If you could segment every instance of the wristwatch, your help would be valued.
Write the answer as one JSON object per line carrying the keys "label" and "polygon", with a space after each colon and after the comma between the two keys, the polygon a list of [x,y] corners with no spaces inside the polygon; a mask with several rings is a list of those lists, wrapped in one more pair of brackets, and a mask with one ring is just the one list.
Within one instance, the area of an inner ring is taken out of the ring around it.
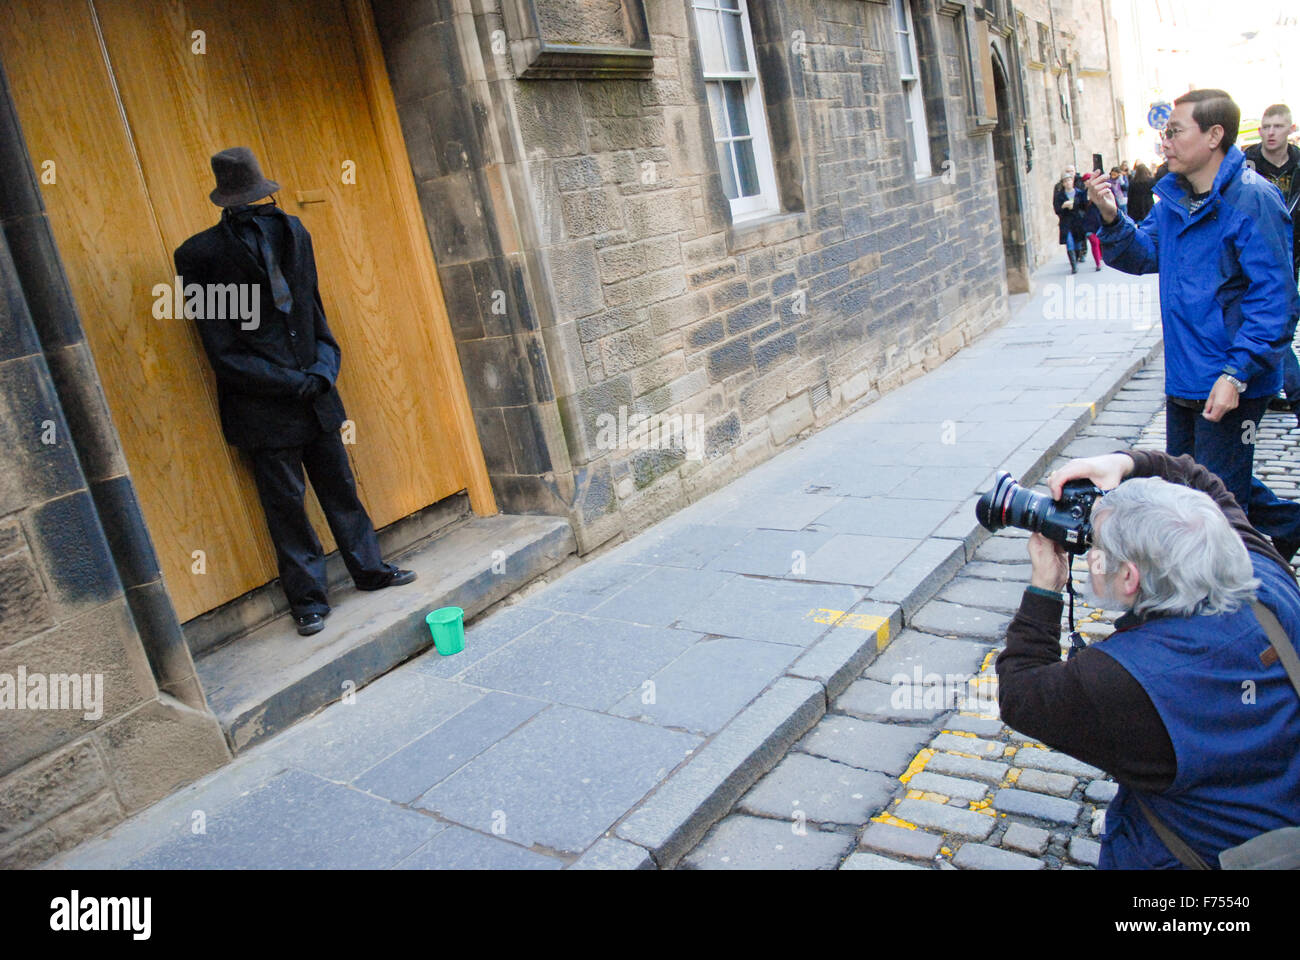
{"label": "wristwatch", "polygon": [[1247,383],[1227,373],[1222,373],[1220,378],[1229,382],[1236,390],[1240,395],[1247,387]]}

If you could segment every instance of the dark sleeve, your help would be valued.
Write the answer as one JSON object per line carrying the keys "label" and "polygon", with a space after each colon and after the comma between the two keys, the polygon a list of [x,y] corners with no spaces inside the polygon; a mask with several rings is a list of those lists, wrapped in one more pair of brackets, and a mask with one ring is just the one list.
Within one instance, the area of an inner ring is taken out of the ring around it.
{"label": "dark sleeve", "polygon": [[1172,784],[1176,773],[1176,758],[1167,731],[1144,689],[1124,668],[1094,645],[1069,660],[1062,660],[1060,648],[1062,601],[1026,591],[1019,610],[1008,627],[1006,647],[997,660],[999,706],[1002,720],[1016,730],[1051,747],[1108,772],[1114,778],[1139,789],[1162,791]]}
{"label": "dark sleeve", "polygon": [[337,379],[341,365],[341,351],[327,324],[323,307],[318,288],[314,290],[315,311],[315,362],[308,368],[307,373],[319,375],[327,381],[327,389],[333,386]]}
{"label": "dark sleeve", "polygon": [[1133,478],[1154,476],[1204,492],[1214,500],[1250,551],[1268,556],[1282,566],[1294,580],[1294,571],[1268,539],[1251,525],[1245,512],[1218,476],[1199,464],[1189,455],[1174,457],[1162,452],[1153,450],[1129,450],[1123,451],[1134,460]]}
{"label": "dark sleeve", "polygon": [[[299,370],[278,365],[248,350],[236,333],[230,321],[218,319],[194,319],[206,353],[217,380],[227,389],[235,393],[262,396],[297,396],[304,381],[305,374]],[[193,282],[203,284],[211,282],[196,265],[190,262],[180,248],[173,254],[176,271],[184,283]]]}

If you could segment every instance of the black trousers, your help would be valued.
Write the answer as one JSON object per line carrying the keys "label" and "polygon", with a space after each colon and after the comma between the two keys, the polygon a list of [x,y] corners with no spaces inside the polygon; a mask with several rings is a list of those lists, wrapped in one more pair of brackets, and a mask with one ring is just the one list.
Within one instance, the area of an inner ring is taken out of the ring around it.
{"label": "black trousers", "polygon": [[300,447],[259,448],[247,450],[271,538],[275,546],[281,584],[295,616],[329,612],[323,550],[305,512],[304,466],[352,580],[362,589],[380,584],[397,568],[383,562],[374,527],[356,492],[355,482],[340,433],[328,430]]}

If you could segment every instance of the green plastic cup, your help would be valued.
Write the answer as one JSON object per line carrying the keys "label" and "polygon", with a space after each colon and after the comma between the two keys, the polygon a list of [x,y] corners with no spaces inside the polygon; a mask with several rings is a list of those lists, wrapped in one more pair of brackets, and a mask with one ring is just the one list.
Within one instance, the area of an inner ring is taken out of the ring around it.
{"label": "green plastic cup", "polygon": [[437,609],[426,616],[426,622],[430,629],[436,648],[441,655],[448,656],[461,652],[464,648],[464,635],[463,608],[450,606]]}

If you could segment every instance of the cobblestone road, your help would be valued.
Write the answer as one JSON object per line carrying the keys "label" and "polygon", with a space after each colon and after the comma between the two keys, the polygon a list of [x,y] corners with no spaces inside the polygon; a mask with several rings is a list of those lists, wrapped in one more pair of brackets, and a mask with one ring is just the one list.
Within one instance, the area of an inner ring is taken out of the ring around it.
{"label": "cobblestone road", "polygon": [[[991,538],[850,687],[831,704],[829,712],[680,863],[682,868],[879,869],[1090,869],[1096,865],[1105,810],[1117,787],[1103,772],[1010,731],[998,718],[993,664],[1029,576],[1024,533],[1008,529]],[[1136,374],[1052,464],[1130,446],[1164,448],[1163,367],[1159,360]],[[1300,431],[1292,414],[1269,413],[1258,430],[1256,470],[1282,496],[1298,499],[1296,462],[1300,459]],[[1081,593],[1076,611],[1081,631],[1090,642],[1110,634],[1116,613],[1090,608]],[[1077,589],[1087,572],[1081,560],[1073,573]]]}

